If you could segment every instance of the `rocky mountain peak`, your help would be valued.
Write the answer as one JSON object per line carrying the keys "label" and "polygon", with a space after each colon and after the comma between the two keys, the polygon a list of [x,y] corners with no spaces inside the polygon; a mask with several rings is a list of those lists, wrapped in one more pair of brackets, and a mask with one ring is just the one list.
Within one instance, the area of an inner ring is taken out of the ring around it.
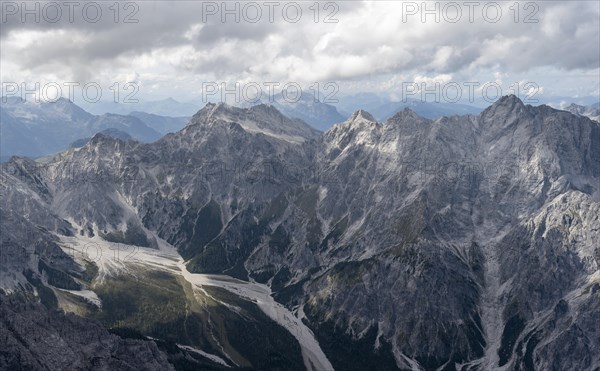
{"label": "rocky mountain peak", "polygon": [[482,112],[482,116],[486,116],[491,113],[492,114],[498,113],[503,114],[518,113],[524,110],[525,106],[523,102],[515,95],[511,94],[500,98],[493,104],[487,108]]}
{"label": "rocky mountain peak", "polygon": [[595,121],[600,121],[600,108],[598,104],[588,106],[584,106],[573,103],[562,110],[567,111],[579,116],[584,116],[589,118]]}
{"label": "rocky mountain peak", "polygon": [[246,132],[255,134],[260,133],[272,137],[287,141],[296,142],[302,142],[308,139],[316,139],[320,133],[301,120],[297,119],[291,119],[285,116],[272,105],[266,104],[261,104],[248,108],[241,108],[229,105],[225,103],[209,103],[194,115],[190,121],[188,127],[195,126],[202,127],[216,125],[220,127],[222,123],[235,123],[242,127]]}
{"label": "rocky mountain peak", "polygon": [[97,133],[90,138],[88,142],[90,145],[94,146],[106,144],[109,144],[120,141],[126,142],[124,141],[132,140],[132,137],[126,133],[114,128],[111,128]]}
{"label": "rocky mountain peak", "polygon": [[194,125],[201,124],[206,122],[208,118],[212,117],[218,110],[225,110],[224,103],[216,103],[208,102],[204,107],[194,114],[188,124],[189,125]]}
{"label": "rocky mountain peak", "polygon": [[219,104],[221,103],[215,103],[209,102],[200,110],[204,110],[207,109],[211,110]]}
{"label": "rocky mountain peak", "polygon": [[570,111],[572,109],[576,110],[580,110],[585,109],[585,106],[579,105],[575,103],[571,103],[565,110]]}
{"label": "rocky mountain peak", "polygon": [[515,95],[514,94],[510,94],[510,95],[503,96],[496,101],[492,106],[492,107],[496,106],[511,107],[520,106],[524,106],[522,100]]}
{"label": "rocky mountain peak", "polygon": [[357,120],[364,120],[372,122],[376,122],[376,119],[368,112],[364,110],[360,109],[355,112],[354,112],[349,120],[349,121],[353,122]]}
{"label": "rocky mountain peak", "polygon": [[388,122],[399,124],[404,124],[411,123],[409,124],[420,123],[429,122],[429,120],[420,116],[411,109],[409,107],[405,107],[404,109],[398,112],[389,119],[388,118]]}
{"label": "rocky mountain peak", "polygon": [[[253,106],[248,110],[258,119],[262,119],[266,118],[278,121],[289,121],[290,119],[286,116],[281,113],[274,105],[264,103],[257,105]],[[301,120],[296,120],[299,121]]]}
{"label": "rocky mountain peak", "polygon": [[[494,132],[499,130],[502,131],[513,126],[526,119],[527,121],[531,106],[525,106],[521,100],[514,95],[500,97],[495,103],[484,110],[479,116],[484,128],[493,129]],[[532,109],[540,109],[538,106]]]}
{"label": "rocky mountain peak", "polygon": [[[115,128],[109,128],[97,133],[96,135],[102,135],[121,140],[125,142],[130,140],[134,140],[134,138],[126,132]],[[84,146],[92,138],[81,138],[71,143],[70,148],[78,148]]]}
{"label": "rocky mountain peak", "polygon": [[[72,266],[43,266],[60,252],[58,243],[83,247],[92,242],[108,250],[98,262],[99,278],[86,286],[102,303],[108,319],[116,313],[106,289],[120,286],[122,272],[137,284],[139,275],[155,271],[159,261],[162,274],[147,275],[149,295],[163,286],[164,268],[176,261],[182,266],[169,272],[184,279],[199,274],[223,274],[256,281],[230,291],[238,304],[244,299],[237,293],[262,290],[256,301],[273,298],[283,301],[267,308],[303,308],[305,318],[284,317],[306,322],[319,332],[341,324],[340,331],[318,336],[314,349],[326,348],[336,369],[370,369],[347,367],[349,356],[368,357],[382,369],[440,369],[451,363],[490,369],[517,369],[528,362],[535,369],[596,370],[600,364],[598,337],[593,333],[600,308],[597,279],[600,233],[597,188],[600,165],[599,123],[547,107],[525,106],[516,96],[503,97],[480,116],[451,116],[434,123],[407,108],[395,114],[386,124],[379,125],[362,109],[324,133],[322,141],[304,142],[314,131],[301,121],[283,117],[268,104],[246,109],[210,103],[197,113],[189,127],[157,142],[142,145],[97,134],[86,147],[53,159],[50,173],[28,160],[15,159],[12,174],[0,178],[3,200],[0,241],[18,252],[34,245],[44,261],[30,266],[29,260],[17,260],[5,281],[12,287],[26,281],[46,298],[68,298],[54,284],[70,290]],[[139,243],[134,262],[113,262],[108,243]],[[65,169],[75,160],[94,170],[93,179],[75,169],[60,177],[53,169]],[[162,297],[183,303],[194,299],[181,287]],[[160,258],[149,242],[156,234],[162,253],[172,250],[174,260]],[[138,291],[124,285],[117,293],[135,292],[118,302],[136,302]],[[146,324],[164,323],[163,309],[155,317],[144,317]],[[193,322],[186,304],[172,311]],[[265,333],[234,323],[246,333]],[[201,336],[209,335],[200,322],[192,328],[202,328]],[[300,358],[300,348],[285,356]],[[366,344],[379,353],[362,352]],[[270,286],[257,286],[260,282],[281,282]],[[431,295],[431,286],[445,295]],[[343,334],[368,334],[357,338]]]}
{"label": "rocky mountain peak", "polygon": [[263,103],[250,107],[251,112],[252,111],[261,112],[266,112],[278,114],[282,114],[274,107],[274,105],[267,103]]}
{"label": "rocky mountain peak", "polygon": [[60,97],[54,102],[50,102],[52,103],[60,105],[69,105],[74,104],[70,99],[62,97]]}
{"label": "rocky mountain peak", "polygon": [[91,119],[92,115],[78,106],[70,100],[62,97],[57,100],[52,102],[45,102],[41,104],[41,108],[54,111],[58,113],[62,113],[70,116],[77,117],[83,119]]}
{"label": "rocky mountain peak", "polygon": [[219,113],[233,113],[235,109],[235,107],[231,106],[226,103],[222,102],[217,102],[219,103],[211,104],[213,103],[209,103],[204,107],[209,110],[211,116]]}

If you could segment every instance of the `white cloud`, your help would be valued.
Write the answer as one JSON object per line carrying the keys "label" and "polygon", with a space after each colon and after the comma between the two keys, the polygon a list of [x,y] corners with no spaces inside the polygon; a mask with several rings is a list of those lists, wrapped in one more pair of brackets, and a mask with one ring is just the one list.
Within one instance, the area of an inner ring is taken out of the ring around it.
{"label": "white cloud", "polygon": [[[296,81],[306,85],[314,82],[337,81],[342,85],[375,90],[398,89],[398,76],[412,76],[425,81],[429,79],[483,79],[508,84],[507,76],[542,80],[547,90],[560,89],[560,84],[576,84],[567,80],[550,82],[549,75],[563,76],[574,73],[592,76],[600,64],[599,2],[540,2],[535,17],[540,23],[524,23],[525,9],[519,11],[520,22],[514,23],[513,2],[502,2],[503,17],[496,24],[483,20],[480,5],[475,11],[475,22],[469,22],[467,8],[462,6],[463,17],[458,23],[422,21],[419,14],[408,17],[408,22],[402,21],[404,7],[399,1],[339,2],[338,23],[315,23],[308,3],[303,3],[303,17],[299,23],[287,23],[277,11],[273,24],[264,18],[256,24],[230,22],[222,24],[218,15],[202,22],[202,4],[198,2],[139,2],[138,24],[115,23],[104,20],[96,25],[79,21],[54,24],[7,22],[2,33],[1,78],[5,81],[83,81],[96,80],[104,83],[125,78],[136,78],[147,90],[139,94],[154,94],[163,89],[166,97],[197,90],[201,81]],[[596,77],[582,88],[593,92],[600,83]],[[327,11],[320,9],[321,20]]]}

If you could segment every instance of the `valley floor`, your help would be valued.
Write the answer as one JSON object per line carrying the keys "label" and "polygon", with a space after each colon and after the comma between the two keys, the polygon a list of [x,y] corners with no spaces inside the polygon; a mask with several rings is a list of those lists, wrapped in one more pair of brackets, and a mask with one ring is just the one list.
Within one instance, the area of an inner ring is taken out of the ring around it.
{"label": "valley floor", "polygon": [[[101,284],[111,277],[115,277],[124,273],[135,277],[138,272],[150,270],[163,271],[182,278],[211,299],[225,306],[231,305],[210,295],[203,287],[210,286],[224,289],[240,298],[247,300],[255,304],[270,318],[285,329],[298,340],[302,350],[302,357],[307,370],[322,371],[334,369],[322,350],[312,331],[295,315],[285,307],[273,299],[270,288],[263,284],[242,281],[225,275],[213,275],[190,273],[185,266],[185,262],[173,246],[157,237],[159,248],[153,249],[108,242],[98,237],[89,238],[80,236],[72,237],[60,236],[63,250],[70,255],[83,266],[91,261],[99,268],[98,274],[90,290],[96,285]],[[92,303],[101,304],[93,293],[88,290],[73,294],[88,298],[93,298]]]}

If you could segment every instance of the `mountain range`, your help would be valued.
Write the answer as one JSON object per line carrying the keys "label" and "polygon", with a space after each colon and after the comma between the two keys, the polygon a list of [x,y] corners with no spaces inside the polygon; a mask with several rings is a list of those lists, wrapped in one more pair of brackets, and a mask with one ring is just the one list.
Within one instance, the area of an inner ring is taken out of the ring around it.
{"label": "mountain range", "polygon": [[474,106],[461,103],[439,102],[431,102],[413,98],[408,98],[398,101],[383,97],[374,93],[360,93],[358,94],[341,96],[336,106],[339,111],[347,115],[359,109],[364,109],[371,113],[375,119],[382,122],[387,120],[392,117],[395,113],[402,110],[407,107],[422,117],[430,119],[437,119],[443,116],[478,114],[484,109]]}
{"label": "mountain range", "polygon": [[335,106],[324,102],[310,93],[302,93],[297,97],[287,97],[282,94],[278,94],[268,98],[264,98],[255,103],[246,102],[240,105],[242,108],[260,104],[272,105],[280,112],[289,117],[302,120],[318,130],[324,131],[335,124],[344,121],[344,117],[337,110]]}
{"label": "mountain range", "polygon": [[597,325],[600,312],[600,124],[588,118],[545,106],[527,106],[515,96],[506,96],[477,114],[445,116],[431,120],[406,107],[381,122],[362,108],[322,133],[299,119],[288,118],[273,105],[262,104],[247,108],[210,103],[195,114],[184,128],[148,144],[96,133],[83,147],[69,149],[43,162],[16,157],[2,165],[0,223],[2,254],[0,309],[0,368],[31,367],[86,369],[127,368],[131,369],[388,370],[597,370],[600,366],[600,339]]}
{"label": "mountain range", "polygon": [[72,142],[89,137],[101,131],[109,129],[115,129],[126,133],[136,140],[144,142],[151,142],[156,140],[166,133],[180,130],[190,118],[182,117],[165,117],[144,113],[134,112],[127,116],[111,113],[96,116],[89,113],[65,98],[61,98],[55,102],[39,102],[27,101],[14,97],[2,98],[0,109],[0,155],[4,160],[13,155],[37,157],[53,154],[67,149]]}
{"label": "mountain range", "polygon": [[570,112],[579,116],[584,116],[596,121],[600,121],[600,102],[595,104],[586,106],[578,105],[574,103],[565,108],[566,111]]}
{"label": "mountain range", "polygon": [[172,98],[168,98],[160,100],[144,100],[136,99],[136,102],[127,103],[123,102],[106,101],[90,102],[84,101],[80,104],[82,108],[96,115],[101,115],[107,113],[115,113],[124,115],[128,115],[134,112],[143,112],[161,116],[174,117],[188,117],[196,113],[201,106],[200,99],[187,102],[180,102]]}

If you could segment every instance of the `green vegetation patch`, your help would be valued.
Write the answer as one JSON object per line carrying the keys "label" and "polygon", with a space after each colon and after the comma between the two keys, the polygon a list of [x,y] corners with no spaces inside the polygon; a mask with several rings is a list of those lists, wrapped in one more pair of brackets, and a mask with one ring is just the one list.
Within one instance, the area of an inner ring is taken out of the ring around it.
{"label": "green vegetation patch", "polygon": [[95,288],[96,293],[102,301],[103,306],[102,311],[98,313],[98,319],[110,328],[132,328],[146,335],[159,338],[182,341],[186,336],[183,326],[185,320],[186,308],[185,294],[176,277],[166,272],[151,271],[149,272],[136,272],[137,277],[128,276],[111,278],[101,285]]}
{"label": "green vegetation patch", "polygon": [[256,304],[240,298],[233,294],[221,288],[208,286],[204,288],[212,296],[216,297],[223,301],[241,308],[241,313],[237,314],[232,312],[223,306],[215,308],[215,312],[224,319],[222,323],[224,332],[227,334],[228,342],[251,363],[252,367],[257,370],[278,370],[282,371],[305,370],[298,341],[284,328],[268,317]]}
{"label": "green vegetation patch", "polygon": [[362,278],[374,265],[374,260],[370,258],[365,260],[355,261],[341,262],[337,264],[329,271],[328,275],[336,286],[338,284],[343,285],[354,285],[362,283]]}

